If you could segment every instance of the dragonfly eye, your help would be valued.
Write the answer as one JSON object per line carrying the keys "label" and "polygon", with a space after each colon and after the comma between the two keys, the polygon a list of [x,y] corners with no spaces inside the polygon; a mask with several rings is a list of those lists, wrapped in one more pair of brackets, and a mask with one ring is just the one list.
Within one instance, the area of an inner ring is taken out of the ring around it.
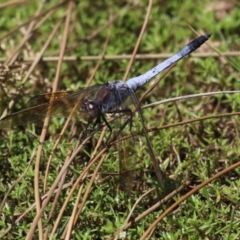
{"label": "dragonfly eye", "polygon": [[98,104],[93,101],[89,100],[85,100],[80,107],[80,112],[86,112],[92,117],[97,117],[100,113],[100,108]]}

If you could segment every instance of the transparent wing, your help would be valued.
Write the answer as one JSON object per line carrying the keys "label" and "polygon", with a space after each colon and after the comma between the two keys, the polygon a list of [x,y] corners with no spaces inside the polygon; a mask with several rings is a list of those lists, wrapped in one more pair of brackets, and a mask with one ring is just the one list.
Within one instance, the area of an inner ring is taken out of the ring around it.
{"label": "transparent wing", "polygon": [[[0,129],[12,127],[25,125],[28,123],[32,123],[44,120],[45,117],[49,117],[53,116],[60,117],[68,117],[71,112],[74,108],[77,109],[85,99],[93,99],[96,92],[101,85],[95,86],[75,92],[62,92],[48,93],[36,96],[30,99],[28,106],[28,108],[18,112],[11,114],[0,120]],[[82,112],[81,117],[88,120],[88,116],[87,112]]]}
{"label": "transparent wing", "polygon": [[[119,141],[118,145],[119,159],[119,180],[120,188],[125,191],[129,193],[136,189],[138,172],[141,165],[141,161],[138,157],[139,155],[136,150],[138,147],[139,142],[137,137],[133,137],[133,134],[137,132],[136,125],[135,116],[131,110],[134,109],[134,104],[130,96],[122,105],[120,111],[122,115],[120,118],[114,121],[114,125],[118,125],[118,130],[117,134]],[[132,94],[132,90],[126,90],[129,91],[129,95]],[[125,140],[120,141],[123,137]]]}
{"label": "transparent wing", "polygon": [[[134,181],[135,183],[138,177],[138,181],[142,180],[141,181],[144,185],[145,177],[139,173],[143,170],[145,163],[145,159],[148,166],[149,164],[148,160],[150,160],[152,164],[159,186],[163,188],[165,180],[165,176],[160,168],[159,163],[156,157],[148,136],[148,134],[140,107],[139,103],[133,91],[132,92],[130,88],[131,94],[129,99],[133,102],[135,107],[137,111],[133,121],[137,131],[132,130],[133,136],[136,131],[138,133],[141,132],[143,133],[144,137],[141,141],[143,143],[141,148],[139,139],[135,137],[127,141],[129,142],[124,144],[126,145],[120,150],[120,162],[119,160],[120,168],[120,181],[122,186],[126,189],[134,187]],[[148,156],[142,159],[138,159],[140,153],[145,153],[146,153],[142,155]],[[136,149],[141,149],[140,151]],[[134,109],[134,107],[131,108]],[[125,131],[126,127],[124,130]]]}
{"label": "transparent wing", "polygon": [[120,168],[119,177],[120,188],[126,192],[130,192],[135,188],[136,184],[137,170],[138,172],[137,163],[136,142],[134,139],[130,138],[129,139],[122,141],[119,145],[119,170]]}

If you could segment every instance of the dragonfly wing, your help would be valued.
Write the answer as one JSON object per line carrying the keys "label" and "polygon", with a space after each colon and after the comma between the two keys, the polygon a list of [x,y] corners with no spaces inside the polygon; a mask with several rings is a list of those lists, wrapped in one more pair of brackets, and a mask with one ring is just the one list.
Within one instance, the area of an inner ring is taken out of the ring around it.
{"label": "dragonfly wing", "polygon": [[[0,129],[13,127],[18,126],[26,125],[28,123],[33,123],[43,121],[45,117],[53,117],[51,116],[60,117],[67,117],[74,111],[78,111],[80,106],[84,100],[93,99],[96,92],[99,86],[94,86],[75,92],[63,92],[49,93],[36,96],[30,99],[28,106],[28,108],[18,112],[11,114],[0,120]],[[88,112],[81,111],[81,117],[87,119],[88,119]]]}
{"label": "dragonfly wing", "polygon": [[33,123],[41,121],[43,121],[45,117],[56,116],[59,114],[62,116],[66,116],[69,112],[71,109],[71,107],[66,105],[66,102],[63,102],[59,100],[55,101],[50,104],[43,104],[33,107],[25,109],[7,116],[0,121],[0,129],[3,128],[7,128],[17,126],[22,126],[27,124],[28,123]]}
{"label": "dragonfly wing", "polygon": [[[133,102],[132,102],[130,97],[122,104],[121,109],[119,109],[120,113],[124,115],[119,119],[121,123],[118,129],[119,129],[117,134],[118,138],[129,136],[130,137],[122,141],[118,144],[119,158],[119,178],[120,188],[126,192],[130,192],[135,189],[136,183],[137,173],[139,169],[139,164],[138,155],[136,151],[138,141],[136,137],[133,137],[132,133],[134,132],[135,128],[135,121],[134,116],[131,110],[134,108]],[[129,89],[124,89],[125,92],[129,90],[128,97],[133,92]],[[116,124],[116,119],[113,123]]]}
{"label": "dragonfly wing", "polygon": [[130,139],[125,140],[121,143],[118,145],[121,145],[119,151],[119,167],[120,171],[119,176],[120,188],[125,191],[127,192],[131,192],[134,188],[136,185],[136,161],[137,157],[135,147],[136,147],[135,142],[132,138],[128,138]]}
{"label": "dragonfly wing", "polygon": [[75,92],[67,91],[60,91],[58,92],[50,93],[40,94],[42,95],[37,95],[31,98],[30,99],[27,105],[28,107],[32,107],[52,102],[57,99],[63,98],[64,97],[69,96]]}

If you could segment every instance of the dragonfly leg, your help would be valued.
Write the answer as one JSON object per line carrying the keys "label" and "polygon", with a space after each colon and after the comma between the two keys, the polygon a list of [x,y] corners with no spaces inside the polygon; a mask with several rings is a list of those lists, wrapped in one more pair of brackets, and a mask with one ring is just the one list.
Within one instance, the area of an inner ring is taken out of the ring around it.
{"label": "dragonfly leg", "polygon": [[133,120],[133,114],[131,110],[132,109],[126,108],[124,109],[120,109],[115,111],[107,112],[110,113],[114,114],[119,113],[125,113],[129,115],[129,119],[127,119],[123,125],[121,127],[119,133],[124,129],[129,121],[130,118],[130,125],[129,123],[130,127],[130,131],[132,134],[132,127],[133,123],[132,118]]}
{"label": "dragonfly leg", "polygon": [[112,133],[112,129],[108,122],[107,121],[104,115],[105,114],[102,114],[102,118],[104,122],[107,126],[110,132],[108,137],[107,138],[106,145],[108,145],[108,142],[110,138]]}
{"label": "dragonfly leg", "polygon": [[107,145],[112,133],[112,129],[110,125],[106,119],[104,115],[105,114],[100,114],[96,119],[94,123],[92,124],[92,121],[89,121],[86,126],[86,130],[88,130],[90,125],[93,124],[92,125],[92,129],[89,131],[92,131],[97,130],[95,128],[97,125],[99,129],[102,121],[100,120],[102,119],[104,123],[105,123],[108,128],[110,132],[109,137],[108,135],[106,143]]}

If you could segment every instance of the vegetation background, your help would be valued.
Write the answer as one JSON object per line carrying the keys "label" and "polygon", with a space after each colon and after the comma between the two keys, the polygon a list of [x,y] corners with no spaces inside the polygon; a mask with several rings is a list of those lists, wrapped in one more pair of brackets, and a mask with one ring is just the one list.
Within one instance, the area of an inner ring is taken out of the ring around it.
{"label": "vegetation background", "polygon": [[[63,118],[51,118],[47,132],[39,125],[30,124],[23,128],[0,129],[0,239],[145,239],[147,235],[153,239],[239,239],[240,216],[239,203],[240,196],[239,165],[239,108],[240,100],[239,93],[227,93],[222,91],[239,90],[240,30],[240,9],[239,2],[235,0],[211,1],[207,0],[195,1],[136,1],[40,1],[14,0],[0,2],[0,112],[1,116],[27,108],[28,99],[35,95],[58,90],[77,90],[92,85],[101,84],[118,79],[125,79],[142,74],[177,51],[199,35],[212,32],[211,38],[190,56],[185,58],[149,83],[136,93],[138,98],[144,95],[146,90],[152,89],[141,101],[145,122],[154,153],[165,175],[164,191],[158,187],[147,147],[141,134],[140,123],[134,121],[134,133],[138,133],[137,142],[133,150],[136,155],[128,157],[137,159],[141,167],[133,191],[121,191],[116,177],[118,170],[118,152],[116,146],[111,141],[111,148],[106,146],[107,129],[103,128],[88,141],[80,152],[76,149],[79,145],[79,134],[84,129],[78,121],[73,121],[63,130],[65,122]],[[160,105],[158,101],[191,94],[216,92],[221,90],[222,93],[167,102]],[[127,127],[122,136],[131,136]],[[145,106],[150,103],[157,103],[153,106]],[[137,55],[132,54],[136,47]]]}

